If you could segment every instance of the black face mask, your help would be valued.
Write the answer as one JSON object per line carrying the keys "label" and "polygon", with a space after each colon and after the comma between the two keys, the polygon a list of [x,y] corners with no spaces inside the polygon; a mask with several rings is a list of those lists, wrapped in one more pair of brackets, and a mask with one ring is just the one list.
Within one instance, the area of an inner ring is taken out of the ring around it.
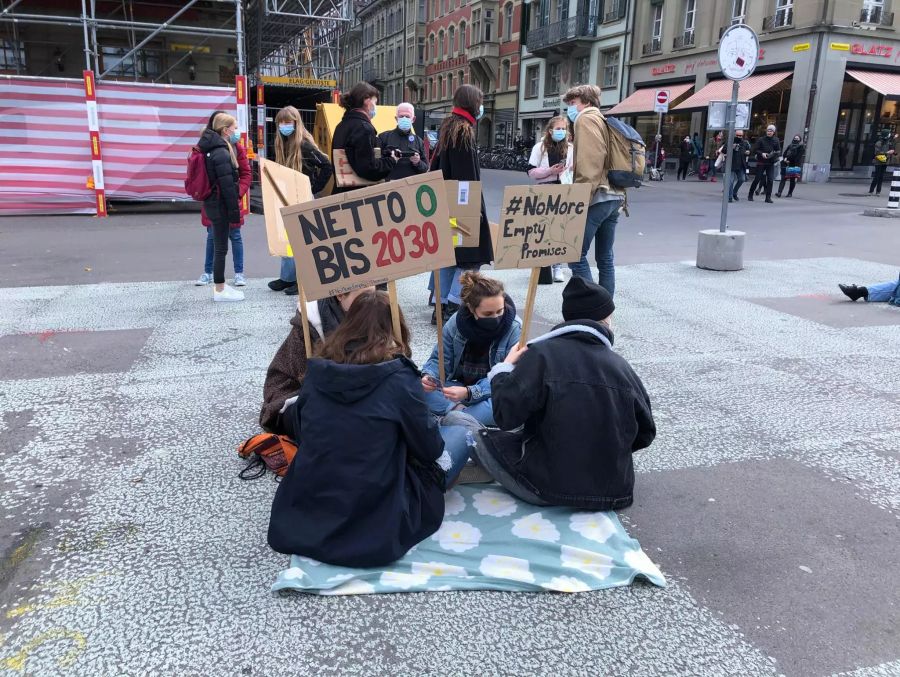
{"label": "black face mask", "polygon": [[475,318],[475,322],[478,328],[486,332],[494,332],[499,328],[503,319],[503,315],[498,316],[483,318]]}

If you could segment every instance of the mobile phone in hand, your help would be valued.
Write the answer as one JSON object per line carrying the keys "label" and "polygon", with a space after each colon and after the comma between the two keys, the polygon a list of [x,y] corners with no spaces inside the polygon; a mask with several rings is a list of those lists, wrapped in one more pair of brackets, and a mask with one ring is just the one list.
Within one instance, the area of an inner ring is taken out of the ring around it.
{"label": "mobile phone in hand", "polygon": [[443,390],[444,386],[439,379],[429,374],[425,374],[424,378],[428,383],[434,387],[439,390]]}

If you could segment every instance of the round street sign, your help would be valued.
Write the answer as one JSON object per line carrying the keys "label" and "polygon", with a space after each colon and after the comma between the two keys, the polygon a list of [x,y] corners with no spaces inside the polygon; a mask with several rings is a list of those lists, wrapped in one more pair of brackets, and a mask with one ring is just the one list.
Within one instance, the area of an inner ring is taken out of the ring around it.
{"label": "round street sign", "polygon": [[669,92],[666,90],[661,90],[657,92],[656,97],[657,102],[662,105],[666,104],[668,101]]}
{"label": "round street sign", "polygon": [[724,76],[733,81],[739,81],[751,76],[756,67],[759,54],[759,43],[757,35],[748,25],[738,24],[730,27],[722,36],[719,43],[718,56],[720,68]]}

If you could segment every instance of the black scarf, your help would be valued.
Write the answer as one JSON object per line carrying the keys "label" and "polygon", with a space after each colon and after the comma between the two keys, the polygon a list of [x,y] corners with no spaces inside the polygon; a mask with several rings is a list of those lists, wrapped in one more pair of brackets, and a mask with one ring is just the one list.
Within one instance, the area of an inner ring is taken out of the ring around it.
{"label": "black scarf", "polygon": [[465,303],[461,304],[456,316],[457,327],[465,339],[479,345],[489,345],[506,335],[509,331],[516,317],[516,309],[512,299],[504,293],[505,310],[498,328],[492,331],[486,331],[479,326],[474,315],[469,310]]}
{"label": "black scarf", "polygon": [[328,297],[317,301],[324,337],[328,336],[335,331],[344,318],[345,313],[338,300],[337,297]]}

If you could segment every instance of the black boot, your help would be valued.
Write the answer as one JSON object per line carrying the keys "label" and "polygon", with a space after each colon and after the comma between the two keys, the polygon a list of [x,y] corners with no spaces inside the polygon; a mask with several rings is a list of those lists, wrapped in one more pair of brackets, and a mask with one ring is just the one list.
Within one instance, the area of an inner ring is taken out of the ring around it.
{"label": "black boot", "polygon": [[860,287],[856,285],[849,285],[839,284],[840,290],[852,301],[856,301],[861,298],[868,299],[868,289],[864,286]]}
{"label": "black boot", "polygon": [[282,291],[288,287],[293,283],[285,281],[279,278],[280,279],[273,280],[268,283],[268,287],[273,291],[279,292]]}
{"label": "black boot", "polygon": [[299,291],[298,286],[295,282],[284,289],[284,293],[289,296],[293,296],[298,295]]}

